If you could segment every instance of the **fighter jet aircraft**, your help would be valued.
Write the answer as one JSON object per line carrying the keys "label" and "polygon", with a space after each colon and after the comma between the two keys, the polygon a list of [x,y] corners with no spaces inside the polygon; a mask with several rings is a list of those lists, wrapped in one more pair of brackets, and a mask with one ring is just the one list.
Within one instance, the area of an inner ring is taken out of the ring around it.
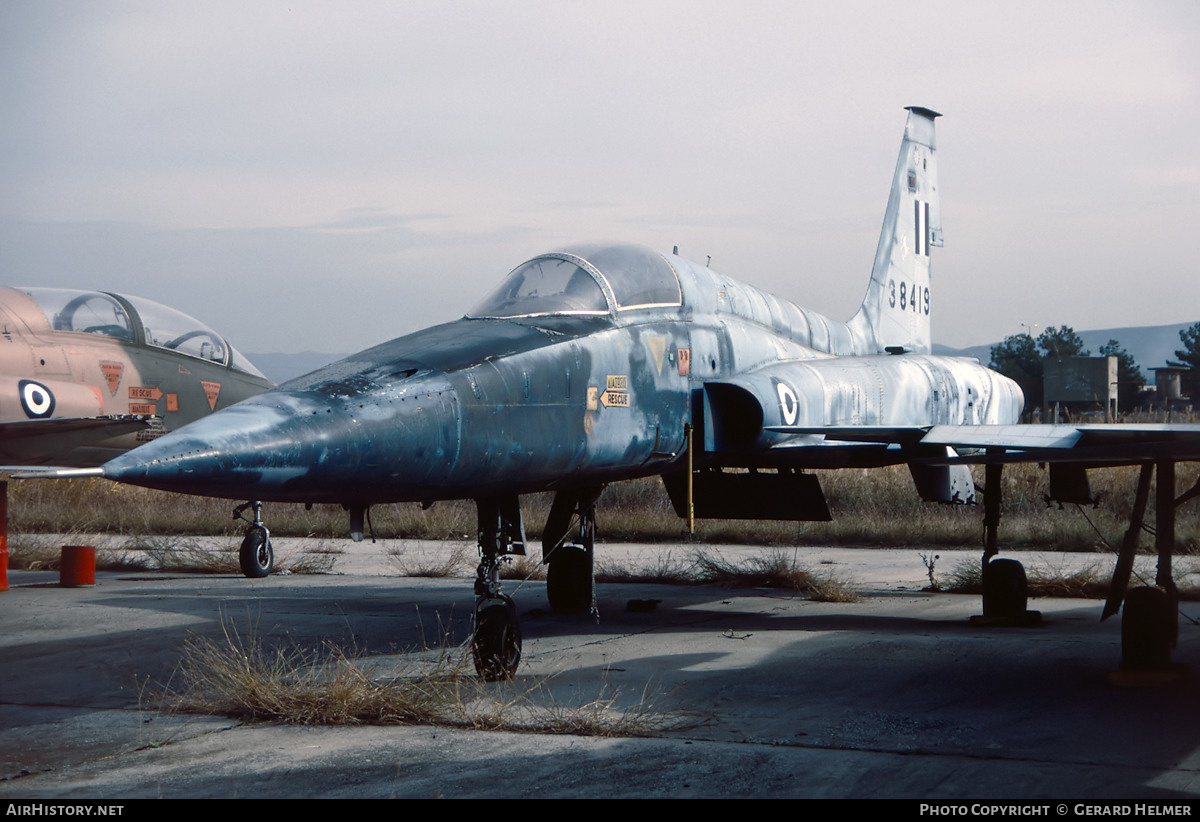
{"label": "fighter jet aircraft", "polygon": [[465,317],[381,344],[196,422],[106,463],[97,473],[115,480],[174,491],[247,500],[257,513],[242,548],[244,561],[266,557],[258,572],[269,571],[269,537],[259,515],[262,501],[344,504],[349,511],[352,536],[361,539],[367,507],[386,502],[472,499],[476,502],[481,560],[477,571],[474,652],[478,672],[487,679],[512,676],[522,649],[515,606],[500,588],[499,564],[526,549],[518,498],[524,493],[556,492],[542,542],[550,604],[558,612],[593,608],[594,509],[605,483],[660,474],[681,516],[829,519],[819,481],[804,469],[908,463],[923,499],[970,503],[976,491],[966,460],[987,461],[983,611],[1017,617],[1025,611],[1023,570],[1010,561],[996,560],[1000,472],[1004,460],[1056,458],[1069,464],[1051,478],[1064,495],[1087,495],[1080,464],[1126,460],[1162,465],[1199,457],[1200,430],[1109,428],[1103,431],[1017,425],[1024,401],[1017,384],[972,360],[931,356],[931,319],[936,298],[930,276],[931,250],[942,245],[934,122],[937,112],[910,107],[879,242],[863,305],[848,322],[837,322],[678,256],[631,245],[586,245],[545,253],[521,264]]}
{"label": "fighter jet aircraft", "polygon": [[0,466],[98,466],[122,452],[271,387],[271,383],[215,331],[179,311],[142,298],[109,293],[49,288],[0,287]]}

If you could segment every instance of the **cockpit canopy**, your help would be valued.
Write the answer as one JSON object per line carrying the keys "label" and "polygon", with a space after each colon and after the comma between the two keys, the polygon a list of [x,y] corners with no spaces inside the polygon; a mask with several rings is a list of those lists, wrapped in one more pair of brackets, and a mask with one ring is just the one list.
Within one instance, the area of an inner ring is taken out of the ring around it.
{"label": "cockpit canopy", "polygon": [[109,293],[50,288],[18,288],[35,302],[45,315],[50,328],[55,331],[77,332],[110,337],[130,343],[160,348],[233,368],[260,377],[264,377],[253,364],[212,329],[180,311],[144,298]]}
{"label": "cockpit canopy", "polygon": [[614,312],[653,307],[672,307],[681,305],[682,297],[678,277],[669,262],[661,255],[649,249],[634,245],[586,245],[541,255],[521,264],[509,274],[498,289],[467,314],[471,318],[508,318],[545,315],[607,315]]}

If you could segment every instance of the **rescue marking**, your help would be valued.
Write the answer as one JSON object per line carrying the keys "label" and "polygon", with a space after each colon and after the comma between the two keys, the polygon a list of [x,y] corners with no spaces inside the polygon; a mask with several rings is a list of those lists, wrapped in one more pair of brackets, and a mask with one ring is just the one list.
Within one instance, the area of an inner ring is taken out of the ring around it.
{"label": "rescue marking", "polygon": [[134,386],[129,386],[129,399],[157,401],[163,397],[163,392],[157,387],[150,388]]}
{"label": "rescue marking", "polygon": [[629,407],[630,403],[629,394],[625,392],[613,391],[606,391],[600,396],[601,403],[606,407]]}
{"label": "rescue marking", "polygon": [[55,404],[55,399],[49,388],[42,384],[32,380],[20,380],[18,384],[22,409],[29,418],[45,418],[52,415]]}

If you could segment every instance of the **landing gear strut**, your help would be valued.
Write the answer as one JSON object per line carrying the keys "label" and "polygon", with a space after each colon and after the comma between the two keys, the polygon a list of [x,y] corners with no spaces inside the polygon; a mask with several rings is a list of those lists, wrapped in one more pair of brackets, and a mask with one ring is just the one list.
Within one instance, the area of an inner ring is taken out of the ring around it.
{"label": "landing gear strut", "polygon": [[[1200,495],[1200,481],[1177,499],[1175,493],[1176,478],[1175,463],[1168,459],[1142,464],[1131,520],[1119,553],[1108,600],[1102,618],[1108,618],[1120,609],[1122,616],[1122,646],[1121,671],[1137,676],[1143,673],[1176,675],[1180,670],[1170,662],[1171,649],[1176,645],[1178,630],[1178,591],[1173,579],[1172,560],[1176,540],[1175,513],[1179,505]],[[1127,589],[1149,496],[1151,476],[1155,474],[1155,522],[1154,531],[1158,560],[1155,584]]]}
{"label": "landing gear strut", "polygon": [[[543,535],[543,562],[547,564],[547,595],[552,611],[562,614],[596,612],[594,585],[594,559],[595,503],[603,489],[603,486],[576,491],[561,490],[556,494]],[[576,544],[565,544],[576,515],[578,516],[578,539]]]}
{"label": "landing gear strut", "polygon": [[[1169,457],[1141,463],[1139,479],[1129,524],[1120,548],[1102,620],[1122,612],[1122,656],[1118,678],[1125,682],[1142,674],[1176,676],[1180,667],[1171,664],[1170,653],[1178,634],[1178,591],[1172,576],[1172,560],[1176,540],[1175,513],[1180,504],[1200,496],[1200,479],[1190,490],[1176,498],[1176,464]],[[985,549],[983,559],[983,617],[972,617],[972,622],[988,624],[1034,624],[1040,613],[1026,610],[1025,573],[1015,560],[994,558],[998,551],[997,533],[1000,517],[1000,483],[1002,462],[985,463]],[[1155,521],[1153,530],[1158,558],[1155,584],[1128,588],[1149,499],[1152,478],[1155,482]],[[1082,502],[1090,499],[1083,465],[1051,465],[1051,500]]]}
{"label": "landing gear strut", "polygon": [[513,496],[500,499],[494,498],[476,500],[480,558],[475,585],[476,603],[472,651],[477,674],[486,681],[509,679],[515,674],[521,658],[521,635],[514,601],[501,592],[500,567],[510,554],[523,555],[525,539],[518,498]]}
{"label": "landing gear strut", "polygon": [[[274,559],[269,532],[263,523],[261,513],[263,504],[259,501],[249,501],[234,508],[233,517],[251,523],[246,530],[239,552],[239,562],[242,573],[249,578],[264,578],[272,572]],[[243,513],[248,506],[253,508],[253,520],[247,520]]]}

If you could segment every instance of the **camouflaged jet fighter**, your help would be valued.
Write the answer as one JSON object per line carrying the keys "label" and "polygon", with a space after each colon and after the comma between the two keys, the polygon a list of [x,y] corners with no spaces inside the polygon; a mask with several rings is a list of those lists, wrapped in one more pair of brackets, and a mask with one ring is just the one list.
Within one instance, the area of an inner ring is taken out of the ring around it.
{"label": "camouflaged jet fighter", "polygon": [[[1052,493],[1086,497],[1086,464],[1144,463],[1139,509],[1144,511],[1150,468],[1157,464],[1161,487],[1178,459],[1200,459],[1200,426],[1018,426],[1024,400],[1017,384],[972,360],[931,355],[931,251],[942,244],[933,111],[913,106],[909,112],[870,280],[862,306],[848,322],[836,322],[688,260],[630,245],[583,245],[540,255],[520,265],[465,317],[381,344],[184,427],[105,464],[97,473],[118,481],[195,494],[247,500],[256,513],[242,546],[243,566],[256,575],[270,572],[269,534],[261,521],[261,501],[343,504],[349,510],[351,536],[361,538],[368,506],[388,502],[472,499],[477,503],[480,560],[476,582],[475,663],[483,678],[504,678],[516,671],[522,649],[516,608],[500,587],[499,564],[526,549],[518,498],[531,492],[556,492],[542,542],[550,604],[558,612],[594,608],[592,567],[595,505],[606,483],[661,474],[679,515],[797,520],[830,518],[818,480],[804,469],[908,463],[922,498],[950,503],[971,503],[976,491],[967,461],[985,462],[984,615],[1019,620],[1026,616],[1024,573],[1017,562],[996,559],[1000,472],[1005,460],[1053,461]],[[1130,597],[1138,614],[1132,631],[1151,634],[1161,646],[1171,591],[1167,528],[1160,524],[1160,586],[1152,598]],[[1160,496],[1159,518],[1174,510],[1173,479]]]}
{"label": "camouflaged jet fighter", "polygon": [[271,383],[216,332],[180,311],[142,298],[111,293],[49,288],[0,287],[0,466],[96,466],[129,449],[271,387]]}

